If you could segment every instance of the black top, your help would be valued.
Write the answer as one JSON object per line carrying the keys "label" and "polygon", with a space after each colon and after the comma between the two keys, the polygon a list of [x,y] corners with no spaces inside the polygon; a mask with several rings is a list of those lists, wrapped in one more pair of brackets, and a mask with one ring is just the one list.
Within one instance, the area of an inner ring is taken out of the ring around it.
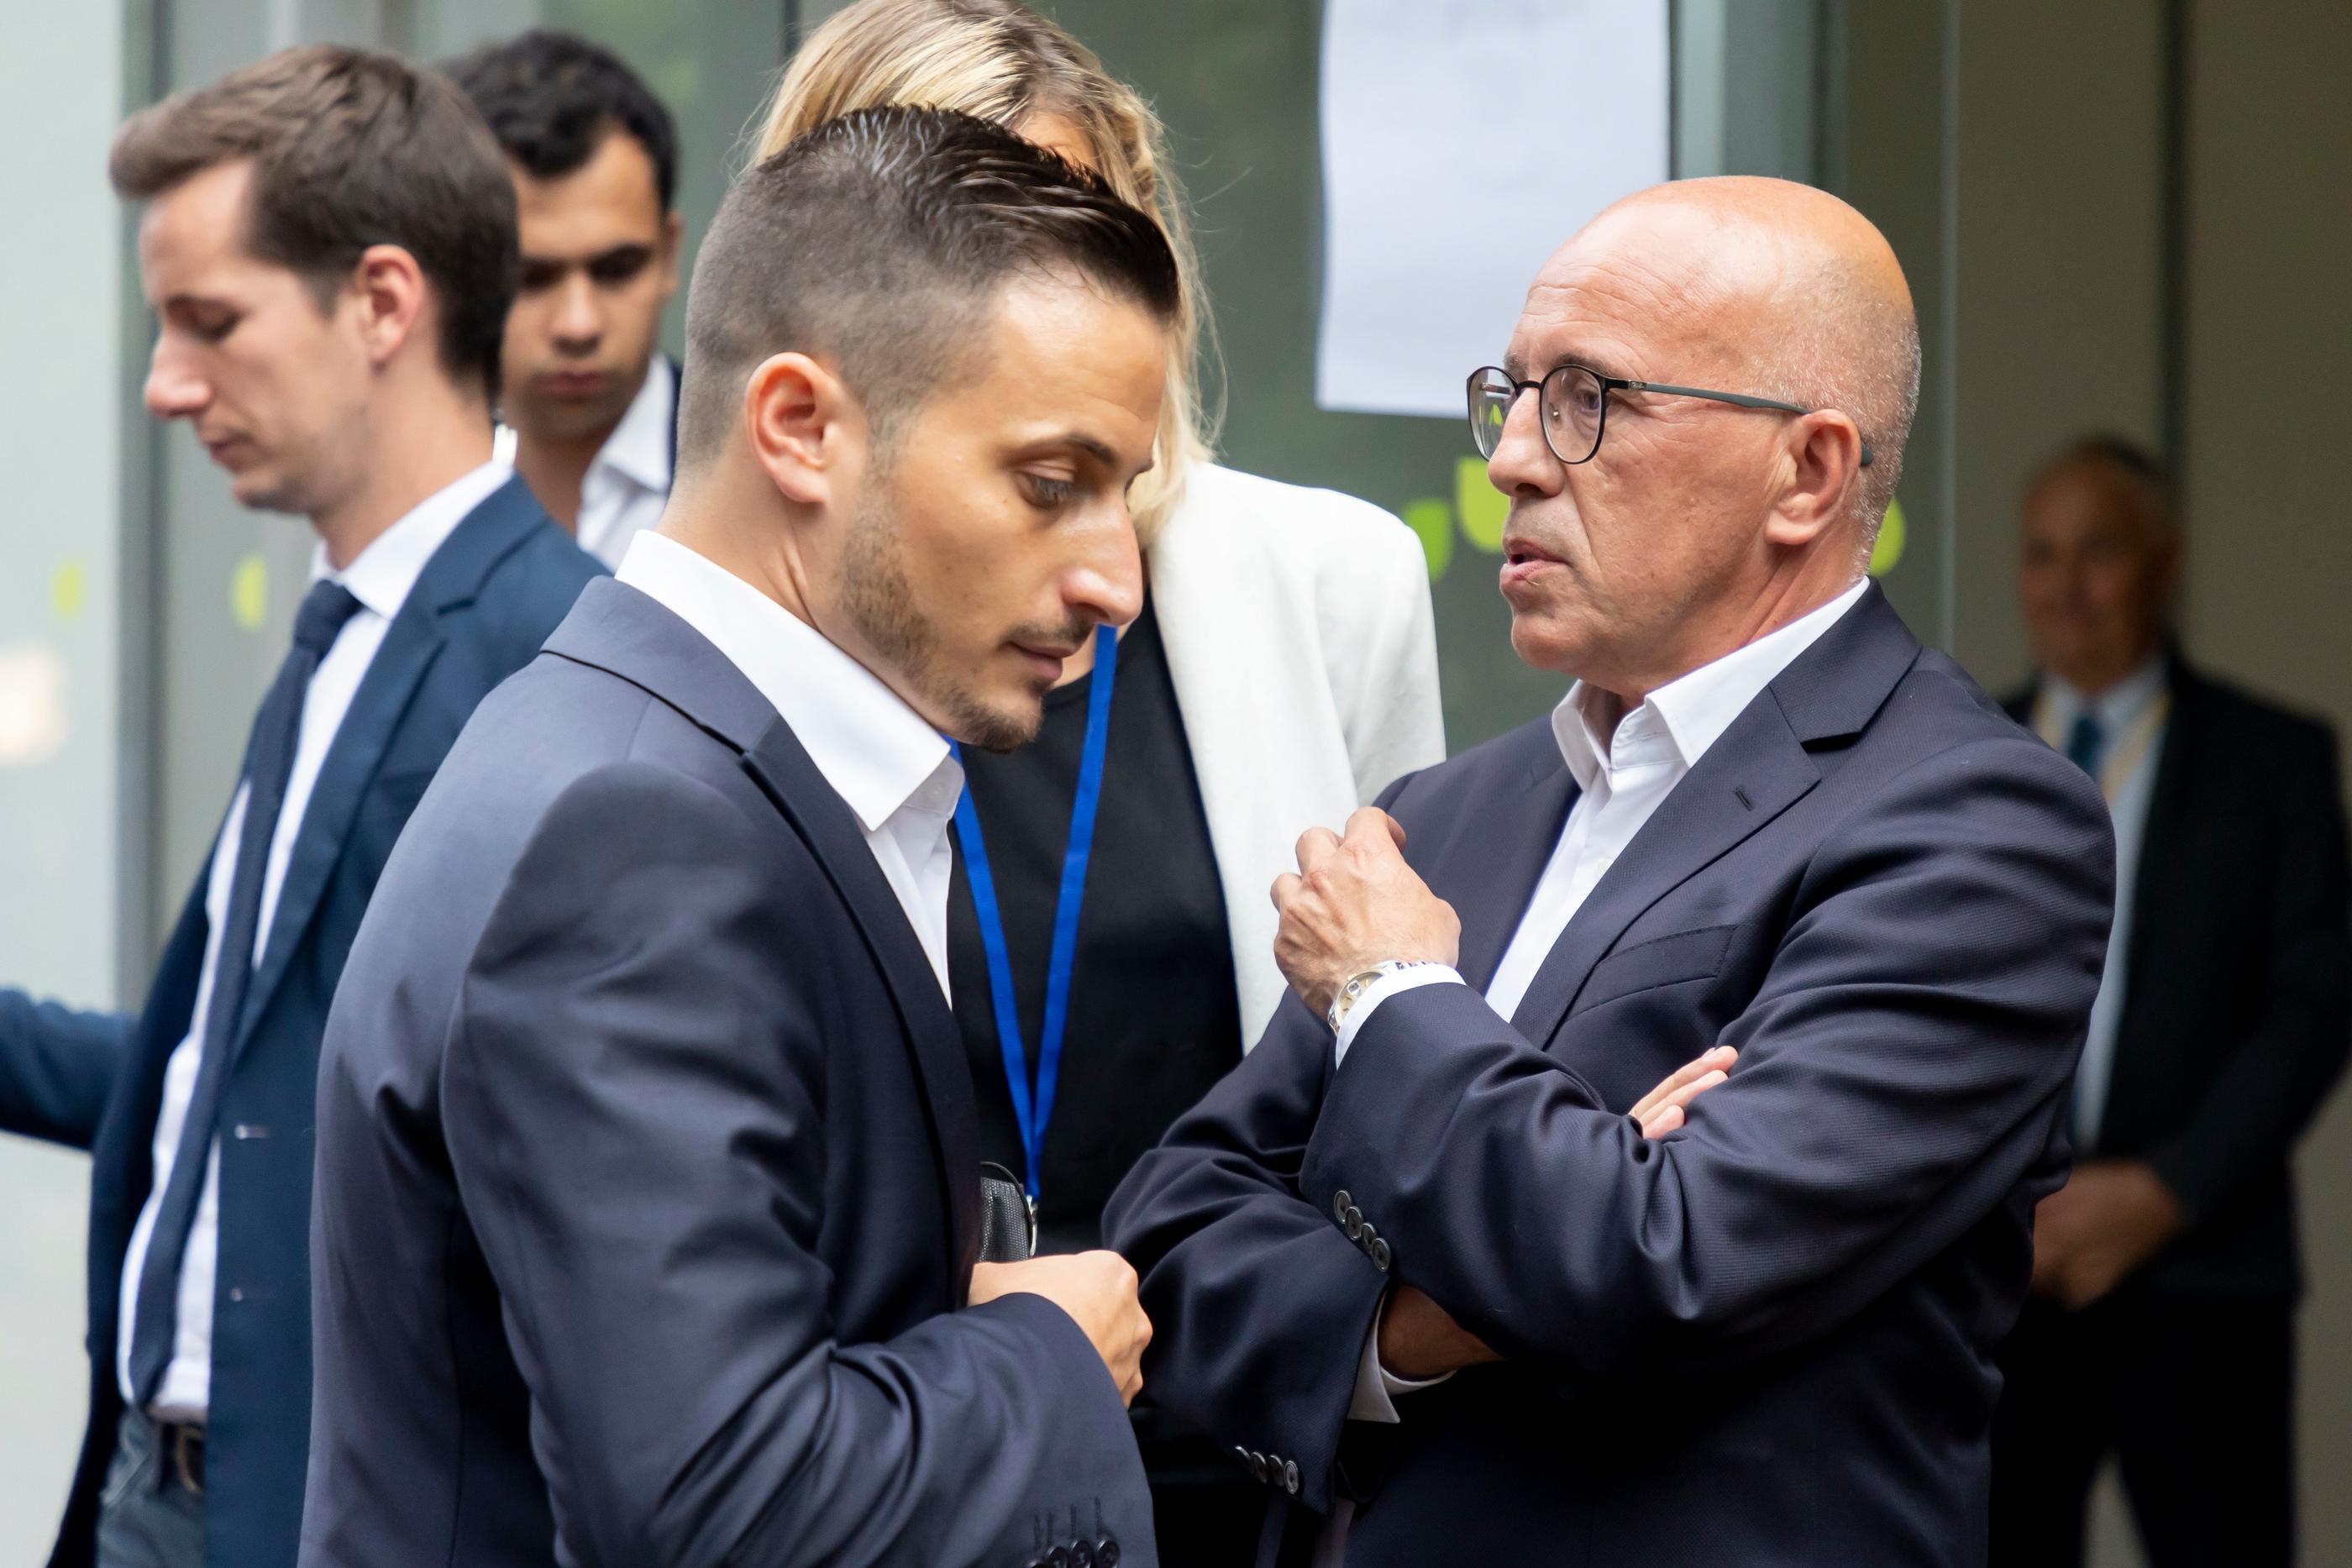
{"label": "black top", "polygon": [[[1046,1132],[1040,1183],[1040,1251],[1059,1252],[1099,1247],[1102,1207],[1130,1165],[1241,1056],[1238,1005],[1222,888],[1155,614],[1150,603],[1120,641],[1097,820],[1080,921],[1056,1101]],[[1053,924],[1086,727],[1091,674],[1049,693],[1037,740],[1007,755],[964,750],[963,761],[998,894],[1027,1061],[1034,1083]],[[986,965],[960,841],[949,918],[950,972],[954,1005],[976,1083],[983,1156],[1023,1176],[1027,1174],[995,1027]]]}

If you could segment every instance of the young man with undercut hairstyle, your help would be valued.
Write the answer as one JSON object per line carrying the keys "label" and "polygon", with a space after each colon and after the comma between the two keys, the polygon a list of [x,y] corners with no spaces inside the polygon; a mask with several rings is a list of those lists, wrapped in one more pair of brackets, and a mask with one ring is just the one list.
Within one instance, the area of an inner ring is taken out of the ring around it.
{"label": "young man with undercut hairstyle", "polygon": [[500,414],[515,434],[514,465],[552,517],[599,559],[617,566],[631,538],[659,520],[675,469],[678,369],[656,349],[663,311],[677,286],[681,221],[675,208],[677,139],[670,113],[640,78],[612,52],[573,35],[534,29],[453,62],[447,69],[481,113],[504,151],[516,186],[521,263],[520,290],[506,324]]}
{"label": "young man with undercut hairstyle", "polygon": [[514,197],[488,131],[450,84],[386,55],[327,47],[286,51],[139,113],[118,133],[110,164],[116,191],[146,205],[138,234],[142,282],[159,320],[145,401],[157,418],[185,420],[247,507],[307,517],[319,546],[287,657],[256,718],[221,831],[137,1016],[77,1014],[0,990],[0,1127],[90,1149],[89,1424],[52,1568],[286,1568],[297,1554],[310,1401],[308,1247],[316,1065],[331,993],[393,841],[477,702],[533,654],[595,571],[492,453],[491,396],[514,272]]}
{"label": "young man with undercut hairstyle", "polygon": [[703,243],[691,291],[678,486],[662,519],[468,728],[402,842],[335,1004],[320,1098],[318,1386],[303,1561],[313,1568],[604,1564],[1154,1564],[1150,1501],[1125,1413],[1149,1331],[1128,1264],[1104,1250],[979,1265],[982,1179],[974,1088],[948,996],[949,825],[963,784],[954,744],[1006,748],[1033,737],[1066,658],[1141,608],[1142,569],[1126,495],[1151,458],[1181,285],[1158,225],[1050,153],[971,117],[898,107],[833,120],[742,176]]}

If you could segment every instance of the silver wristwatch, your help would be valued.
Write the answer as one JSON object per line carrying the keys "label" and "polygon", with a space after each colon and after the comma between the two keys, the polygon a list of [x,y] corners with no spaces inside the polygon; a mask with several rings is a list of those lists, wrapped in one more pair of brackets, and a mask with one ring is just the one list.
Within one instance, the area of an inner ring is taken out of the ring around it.
{"label": "silver wristwatch", "polygon": [[1429,967],[1434,960],[1385,960],[1350,977],[1339,989],[1327,1012],[1327,1021],[1336,1036],[1349,1012],[1375,982],[1386,976],[1417,967]]}

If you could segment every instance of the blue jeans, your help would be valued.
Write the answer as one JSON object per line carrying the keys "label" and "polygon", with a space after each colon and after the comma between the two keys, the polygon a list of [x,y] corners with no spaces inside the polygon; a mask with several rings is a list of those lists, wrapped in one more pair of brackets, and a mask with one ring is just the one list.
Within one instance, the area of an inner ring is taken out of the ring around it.
{"label": "blue jeans", "polygon": [[142,1414],[127,1411],[119,1423],[117,1446],[100,1498],[97,1548],[97,1568],[201,1568],[204,1561],[204,1505],[202,1497],[184,1487],[153,1423]]}

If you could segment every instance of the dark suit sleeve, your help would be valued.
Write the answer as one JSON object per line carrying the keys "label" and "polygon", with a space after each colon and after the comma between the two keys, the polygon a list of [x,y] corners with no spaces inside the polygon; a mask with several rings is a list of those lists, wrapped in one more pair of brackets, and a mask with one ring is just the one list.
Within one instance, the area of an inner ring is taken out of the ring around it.
{"label": "dark suit sleeve", "polygon": [[2279,798],[2265,945],[2268,958],[2255,1015],[2200,1097],[2189,1123],[2148,1153],[2150,1163],[2194,1218],[2223,1203],[2250,1176],[2278,1166],[2312,1119],[2352,1049],[2352,881],[2333,733],[2300,725],[2269,771]]}
{"label": "dark suit sleeve", "polygon": [[[1298,1170],[1331,1074],[1332,1035],[1295,994],[1284,998],[1259,1044],[1131,1170],[1106,1207],[1106,1239],[1138,1268],[1155,1334],[1144,1364],[1146,1396],[1186,1415],[1205,1432],[1299,1464],[1302,1502],[1327,1512],[1333,1494],[1333,1469],[1363,1349],[1389,1281],[1318,1206],[1300,1196]],[[1412,779],[1410,774],[1384,790],[1376,803],[1389,810]]]}
{"label": "dark suit sleeve", "polygon": [[19,990],[0,989],[0,1129],[87,1150],[92,1144],[119,1068],[127,1052],[133,1019],[126,1014],[73,1009],[53,1002],[37,1002]]}
{"label": "dark suit sleeve", "polygon": [[1721,1036],[1741,1054],[1728,1082],[1693,1104],[1684,1131],[1654,1143],[1463,987],[1429,987],[1389,998],[1361,1029],[1326,1099],[1301,1176],[1309,1198],[1344,1187],[1391,1248],[1396,1277],[1421,1288],[1508,1359],[1543,1365],[1571,1383],[1711,1368],[1770,1354],[1824,1336],[1984,1219],[2047,1155],[2101,971],[2112,896],[2113,834],[2103,805],[2080,775],[2040,744],[2021,737],[1958,746],[1918,763],[1827,838],[1808,869],[1760,989]]}
{"label": "dark suit sleeve", "polygon": [[[509,1339],[535,1405],[534,1432],[562,1537],[583,1564],[975,1563],[1026,1561],[1048,1516],[1121,1536],[1132,1561],[1150,1562],[1149,1499],[1117,1389],[1079,1328],[1051,1302],[1027,1294],[931,1318],[886,1343],[841,1343],[829,1318],[829,1272],[820,1255],[828,1127],[816,1016],[829,1005],[820,964],[794,962],[809,949],[807,891],[775,884],[775,854],[716,790],[630,764],[582,779],[551,810],[513,873],[468,969],[454,1019],[443,1088],[447,1142],[461,1193],[507,1311]],[[872,1051],[904,1051],[896,1032],[879,1032]],[[929,1162],[929,1146],[892,1156]]]}
{"label": "dark suit sleeve", "polygon": [[[1567,1386],[1753,1359],[1824,1335],[1985,1218],[2046,1157],[2100,973],[2112,894],[2112,830],[2088,783],[2041,744],[2019,737],[1960,747],[1922,762],[1830,837],[1809,869],[1761,988],[1723,1037],[1743,1054],[1728,1082],[1696,1103],[1685,1130],[1655,1144],[1463,986],[1432,986],[1391,996],[1366,1022],[1317,1110],[1306,1099],[1305,1040],[1276,1034],[1171,1134],[1123,1189],[1116,1235],[1153,1264],[1146,1297],[1166,1341],[1201,1325],[1276,1346],[1328,1338],[1352,1362],[1363,1331],[1352,1310],[1318,1298],[1328,1281],[1287,1277],[1218,1239],[1271,1234],[1275,1220],[1250,1213],[1243,1171],[1266,1140],[1257,1122],[1277,1116],[1287,1138],[1313,1122],[1297,1166],[1294,1206],[1341,1243],[1329,1205],[1342,1188],[1390,1247],[1392,1279],[1422,1288],[1508,1359]],[[1196,1387],[1249,1362],[1239,1348],[1165,1351],[1160,1397],[1210,1412],[1283,1399],[1286,1392]]]}
{"label": "dark suit sleeve", "polygon": [[1138,1268],[1155,1334],[1144,1363],[1146,1396],[1181,1413],[1212,1436],[1298,1463],[1303,1502],[1327,1512],[1333,1491],[1333,1471],[1363,1349],[1389,1281],[1334,1223],[1328,1211],[1300,1196],[1298,1172],[1330,1071],[1331,1032],[1295,995],[1286,998],[1259,1044],[1133,1168],[1106,1210],[1106,1238]]}

